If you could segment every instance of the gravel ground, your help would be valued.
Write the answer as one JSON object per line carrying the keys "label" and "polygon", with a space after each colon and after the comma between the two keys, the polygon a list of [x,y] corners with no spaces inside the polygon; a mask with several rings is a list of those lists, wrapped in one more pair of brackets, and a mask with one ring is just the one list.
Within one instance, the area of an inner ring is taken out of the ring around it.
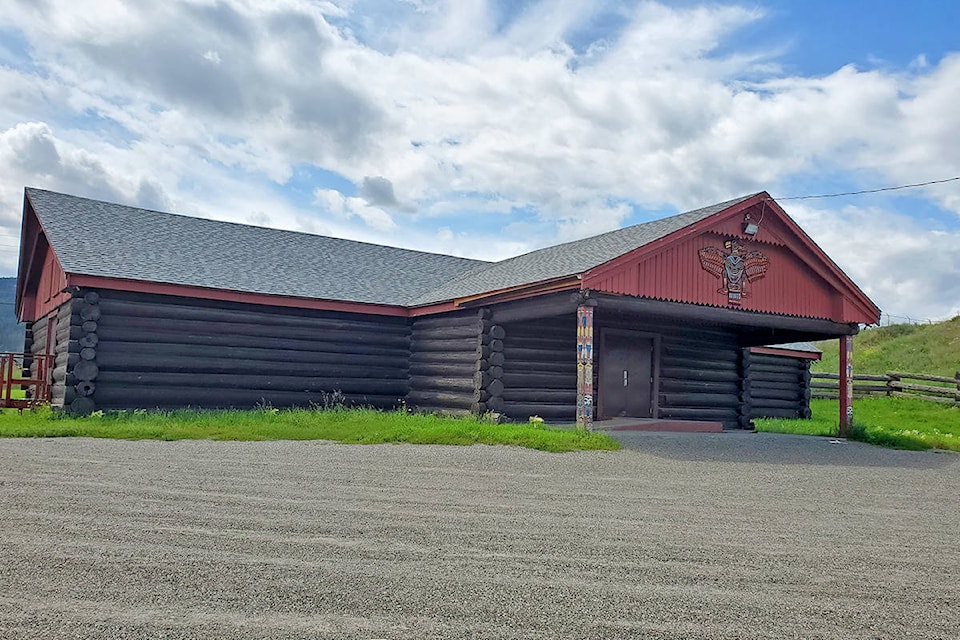
{"label": "gravel ground", "polygon": [[323,443],[137,442],[79,439],[0,439],[0,638],[229,638],[959,638],[960,628],[960,455],[890,451],[853,443],[764,434],[619,434],[628,450],[610,453],[549,454],[506,447],[348,446]]}

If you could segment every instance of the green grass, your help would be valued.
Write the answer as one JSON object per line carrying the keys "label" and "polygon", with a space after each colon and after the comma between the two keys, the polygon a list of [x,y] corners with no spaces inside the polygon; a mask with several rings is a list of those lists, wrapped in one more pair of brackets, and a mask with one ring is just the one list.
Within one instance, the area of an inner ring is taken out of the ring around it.
{"label": "green grass", "polygon": [[[880,375],[890,370],[953,377],[960,368],[960,315],[951,320],[929,325],[893,325],[866,329],[854,337],[854,373]],[[812,363],[812,371],[837,373],[839,369],[838,340],[831,340],[817,343],[823,354],[822,361]]]}
{"label": "green grass", "polygon": [[620,448],[618,443],[606,434],[521,424],[497,424],[479,419],[442,417],[434,415],[359,409],[222,411],[210,412],[187,410],[164,412],[98,412],[88,417],[70,417],[42,409],[20,413],[10,410],[0,413],[0,437],[80,437],[171,440],[198,439],[253,441],[264,440],[330,440],[342,443],[370,444],[389,443],[464,445],[480,444],[517,446],[552,452],[583,450],[615,450]]}
{"label": "green grass", "polygon": [[[882,446],[916,450],[933,448],[960,451],[960,407],[914,399],[879,397],[854,401],[854,429],[849,433],[850,438]],[[813,416],[811,420],[763,419],[755,421],[758,431],[826,436],[837,436],[839,420],[839,402],[835,400],[811,400],[811,407]]]}

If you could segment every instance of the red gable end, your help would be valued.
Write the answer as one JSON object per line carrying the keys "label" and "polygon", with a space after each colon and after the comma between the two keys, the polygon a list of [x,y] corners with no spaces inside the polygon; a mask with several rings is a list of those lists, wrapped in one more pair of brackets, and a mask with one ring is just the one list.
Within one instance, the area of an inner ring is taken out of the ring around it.
{"label": "red gable end", "polygon": [[[657,299],[829,320],[842,323],[879,323],[879,310],[768,195],[764,193],[584,273],[582,285],[585,289]],[[758,229],[752,236],[743,232],[747,223],[757,224]]]}

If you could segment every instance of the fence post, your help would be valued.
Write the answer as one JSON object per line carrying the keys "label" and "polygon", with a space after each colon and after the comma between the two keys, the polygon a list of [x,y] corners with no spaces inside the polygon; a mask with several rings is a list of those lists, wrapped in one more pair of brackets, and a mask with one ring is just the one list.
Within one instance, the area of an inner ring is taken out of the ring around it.
{"label": "fence post", "polygon": [[891,397],[894,389],[892,385],[893,382],[900,382],[901,378],[893,374],[896,372],[886,371],[885,374],[887,378],[886,389],[886,396]]}
{"label": "fence post", "polygon": [[957,371],[955,376],[957,380],[957,395],[955,398],[957,403],[960,404],[960,371]]}
{"label": "fence post", "polygon": [[849,430],[853,425],[854,410],[853,405],[853,337],[849,335],[839,338],[840,356],[840,368],[839,395],[840,399],[839,436],[846,437]]}

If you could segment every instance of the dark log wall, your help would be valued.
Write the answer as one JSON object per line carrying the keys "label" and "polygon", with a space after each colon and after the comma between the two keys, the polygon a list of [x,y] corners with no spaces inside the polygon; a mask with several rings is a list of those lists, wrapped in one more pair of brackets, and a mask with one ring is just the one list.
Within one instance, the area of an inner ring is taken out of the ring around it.
{"label": "dark log wall", "polygon": [[[750,382],[742,382],[742,353],[735,333],[717,328],[686,326],[664,321],[647,321],[598,309],[595,318],[594,345],[600,345],[599,334],[604,329],[631,330],[659,338],[659,380],[657,417],[687,420],[720,421],[728,428],[748,427],[750,418]],[[524,421],[534,415],[555,421],[574,421],[576,413],[576,320],[573,314],[553,318],[529,320],[504,325],[503,412],[510,419]],[[595,351],[594,390],[599,389],[598,381],[603,355],[599,349]]]}
{"label": "dark log wall", "polygon": [[[717,328],[657,320],[653,321],[615,314],[602,314],[598,311],[596,323],[598,330],[609,328],[632,330],[647,334],[652,334],[660,338],[659,361],[659,387],[657,397],[658,411],[656,417],[683,420],[714,421],[722,422],[725,428],[747,427],[749,423],[749,385],[741,382],[742,361],[736,333]],[[601,351],[595,369],[600,370],[603,355]]]}
{"label": "dark log wall", "polygon": [[567,314],[557,317],[526,320],[503,325],[502,395],[503,399],[503,412],[509,419],[524,422],[535,415],[554,422],[575,420],[577,376],[576,361],[576,314]]}
{"label": "dark log wall", "polygon": [[33,376],[37,375],[36,359],[29,356],[46,353],[48,348],[55,357],[51,374],[51,405],[56,408],[64,408],[80,413],[87,413],[92,410],[92,402],[89,398],[93,391],[91,380],[96,374],[94,365],[90,362],[96,354],[86,347],[96,341],[96,321],[88,322],[86,318],[96,315],[98,296],[94,294],[76,295],[45,316],[28,325],[25,347],[26,357],[24,367],[29,368]]}
{"label": "dark log wall", "polygon": [[745,349],[743,359],[749,363],[747,369],[752,405],[752,418],[772,417],[777,418],[811,418],[810,401],[810,360],[798,358],[751,353]]}
{"label": "dark log wall", "polygon": [[251,407],[265,403],[276,407],[330,404],[336,391],[343,394],[345,404],[392,408],[407,396],[410,335],[408,321],[403,318],[292,309],[103,290],[98,292],[97,305],[86,304],[87,314],[77,310],[77,356],[86,362],[84,376],[75,376],[93,385],[91,397],[96,409],[196,407],[200,408]]}
{"label": "dark log wall", "polygon": [[503,328],[490,323],[488,310],[482,310],[415,319],[412,324],[412,333],[410,363],[410,392],[406,399],[410,407],[418,410],[457,414],[480,413],[502,410],[502,372]]}

